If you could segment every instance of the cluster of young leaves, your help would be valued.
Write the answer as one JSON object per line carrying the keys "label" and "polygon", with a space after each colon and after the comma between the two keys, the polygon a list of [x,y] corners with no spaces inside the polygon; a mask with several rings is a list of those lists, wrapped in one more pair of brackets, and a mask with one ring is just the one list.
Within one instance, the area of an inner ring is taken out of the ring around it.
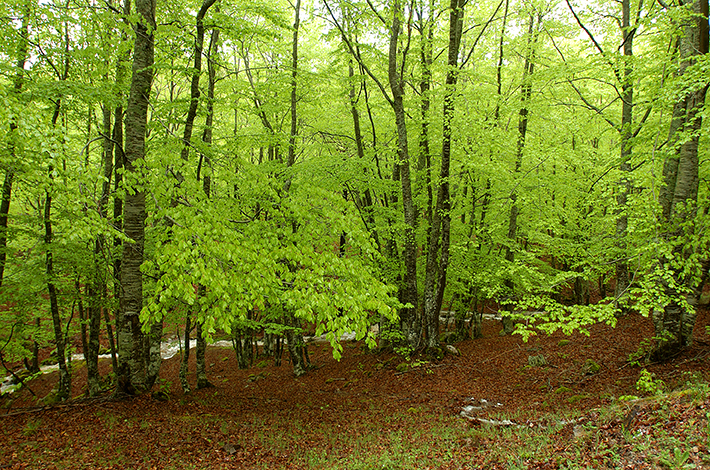
{"label": "cluster of young leaves", "polygon": [[[221,178],[213,198],[200,197],[201,187],[186,180],[181,184],[180,193],[194,195],[171,205],[168,195],[175,194],[169,187],[174,181],[151,186],[158,203],[150,211],[148,239],[152,240],[143,269],[146,276],[154,281],[147,290],[148,299],[142,318],[146,323],[182,313],[187,309],[196,314],[206,335],[212,335],[219,329],[230,332],[235,323],[244,327],[249,312],[257,312],[250,327],[271,327],[287,313],[316,326],[316,334],[328,333],[337,358],[340,350],[338,340],[344,333],[354,331],[360,339],[365,336],[371,323],[381,316],[392,318],[396,315],[397,300],[392,297],[392,288],[382,282],[377,265],[378,255],[352,206],[338,194],[313,184],[307,175],[291,172],[294,182],[289,193],[283,191],[283,180],[273,175],[273,165],[242,162],[237,176]],[[237,193],[228,190],[229,186],[239,188]],[[148,180],[155,182],[162,181],[149,175]],[[341,235],[346,243],[341,246]]]}

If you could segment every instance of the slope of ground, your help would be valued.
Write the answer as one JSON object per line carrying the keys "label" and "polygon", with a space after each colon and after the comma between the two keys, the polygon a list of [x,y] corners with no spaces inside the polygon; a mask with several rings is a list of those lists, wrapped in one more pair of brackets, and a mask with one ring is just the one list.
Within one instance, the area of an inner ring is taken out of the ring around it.
{"label": "slope of ground", "polygon": [[[232,350],[212,347],[207,352],[208,376],[215,387],[183,395],[178,382],[179,357],[164,362],[158,387],[169,393],[169,401],[159,401],[148,395],[120,402],[108,399],[78,400],[60,406],[41,408],[27,389],[4,399],[5,415],[1,417],[0,468],[138,468],[153,469],[224,468],[577,468],[680,468],[686,465],[710,468],[708,432],[710,411],[707,388],[710,347],[706,331],[708,312],[703,310],[698,320],[695,345],[669,363],[648,365],[645,370],[628,362],[653,332],[650,320],[633,315],[622,318],[614,330],[604,325],[593,326],[590,335],[535,337],[525,344],[519,337],[500,337],[498,321],[484,321],[484,338],[457,344],[461,356],[450,355],[438,362],[368,352],[357,342],[346,343],[341,362],[334,361],[328,344],[310,345],[311,359],[316,368],[303,377],[294,379],[287,361],[279,368],[264,360],[248,370],[238,370]],[[39,398],[48,394],[56,379],[53,373],[34,380],[28,385]],[[657,390],[672,391],[687,383],[695,384],[691,391],[633,401],[629,395],[645,396]],[[85,369],[78,367],[73,375],[76,396],[85,388]],[[547,365],[531,366],[528,358],[543,355]],[[640,378],[645,390],[636,389]],[[101,365],[108,372],[110,361]]]}

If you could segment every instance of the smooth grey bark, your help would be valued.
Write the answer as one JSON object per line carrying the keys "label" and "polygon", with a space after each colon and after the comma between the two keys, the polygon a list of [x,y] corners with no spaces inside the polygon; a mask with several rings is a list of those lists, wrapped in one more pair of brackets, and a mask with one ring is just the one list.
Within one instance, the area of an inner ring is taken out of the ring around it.
{"label": "smooth grey bark", "polygon": [[[232,343],[235,353],[239,369],[247,369],[252,366],[254,357],[254,337],[252,328],[240,328],[234,325],[232,328]],[[274,356],[274,341],[275,335],[270,335],[265,333],[263,338],[264,352],[264,356]],[[248,318],[251,318],[251,310],[248,314]]]}
{"label": "smooth grey bark", "polygon": [[[113,165],[114,181],[114,193],[112,222],[115,230],[122,230],[123,201],[116,195],[122,185],[124,161],[123,132],[123,107],[120,105],[115,108],[112,138],[114,144],[114,161]],[[109,309],[104,309],[104,316],[111,353],[113,374],[115,375],[118,369],[118,362],[117,347],[114,332],[113,325],[117,325],[117,321],[120,316],[120,305],[113,312],[113,322],[109,316]],[[112,264],[114,288],[114,299],[120,299],[122,290],[120,282],[122,241],[116,236],[113,241],[113,257]],[[117,74],[117,83],[122,83],[122,74]],[[117,70],[123,70],[120,65]],[[119,96],[119,103],[123,97]]]}
{"label": "smooth grey bark", "polygon": [[435,350],[440,348],[439,335],[439,316],[445,288],[449,256],[450,214],[451,207],[449,178],[451,153],[451,143],[453,131],[452,124],[455,108],[455,95],[458,76],[458,57],[463,27],[464,8],[467,0],[451,0],[450,7],[448,64],[443,109],[443,123],[441,164],[436,206],[432,212],[426,263],[424,299],[424,314],[428,349]]}
{"label": "smooth grey bark", "polygon": [[[123,201],[118,195],[123,183],[123,171],[125,164],[123,123],[124,119],[124,111],[123,104],[124,100],[123,85],[126,79],[129,50],[118,56],[116,66],[116,100],[118,104],[114,110],[113,129],[111,136],[114,144],[113,178],[113,186],[114,192],[112,222],[115,229],[120,231],[123,227]],[[118,330],[121,309],[120,304],[113,312],[113,321],[111,321],[108,309],[104,309],[104,318],[111,351],[113,374],[116,378],[118,369],[118,349],[114,333],[113,326]],[[112,266],[113,270],[114,298],[120,300],[122,291],[120,280],[121,272],[122,240],[118,237],[114,237]],[[122,10],[122,20],[127,23],[131,10],[130,0],[124,0]],[[127,35],[123,32],[121,41],[127,41]]]}
{"label": "smooth grey bark", "polygon": [[185,324],[183,340],[179,343],[181,344],[180,351],[181,360],[179,372],[179,379],[184,394],[190,393],[191,391],[188,380],[188,364],[190,353],[190,335],[192,327],[190,310],[188,310],[185,319]]}
{"label": "smooth grey bark", "polygon": [[196,388],[199,389],[209,388],[215,386],[207,379],[206,370],[206,364],[205,357],[207,344],[202,327],[203,327],[203,322],[197,321],[196,328]]}
{"label": "smooth grey bark", "polygon": [[[116,392],[131,395],[143,393],[152,386],[149,368],[146,362],[146,351],[141,322],[139,317],[143,302],[143,281],[140,269],[143,259],[146,211],[145,206],[145,191],[140,183],[128,189],[125,196],[123,216],[124,224],[124,233],[131,241],[123,244],[123,255],[121,265],[121,282],[120,315],[118,327],[119,362]],[[152,83],[154,58],[155,0],[135,0],[137,20],[134,26],[136,36],[134,46],[131,87],[125,118],[125,172],[134,175],[135,180],[140,181],[141,176],[136,164],[145,157],[145,143],[149,97]],[[155,365],[151,362],[151,370],[155,369]],[[148,357],[152,358],[151,351],[150,347]]]}
{"label": "smooth grey bark", "polygon": [[[676,103],[670,128],[669,141],[675,147],[675,154],[668,158],[664,165],[664,187],[659,197],[662,209],[662,216],[666,226],[665,238],[674,245],[673,255],[682,261],[680,267],[674,267],[668,260],[662,259],[659,263],[672,271],[673,283],[663,281],[661,286],[670,302],[662,309],[653,311],[656,344],[651,356],[656,361],[670,358],[692,343],[692,336],[696,318],[695,308],[702,283],[698,283],[682,271],[695,253],[683,243],[684,232],[680,225],[697,217],[697,204],[699,184],[699,138],[702,125],[702,113],[708,88],[707,84],[700,84],[689,90]],[[697,62],[699,55],[708,53],[708,0],[692,0],[684,3],[694,15],[686,19],[679,49],[681,63],[678,74],[683,75],[689,67]],[[710,261],[706,258],[700,260],[701,278],[706,279]],[[691,294],[685,296],[689,309],[679,299],[681,288],[690,289]]]}
{"label": "smooth grey bark", "polygon": [[286,325],[290,327],[285,332],[289,354],[292,364],[294,377],[299,377],[306,374],[311,365],[308,354],[306,345],[303,337],[300,320],[290,313],[286,321]]}

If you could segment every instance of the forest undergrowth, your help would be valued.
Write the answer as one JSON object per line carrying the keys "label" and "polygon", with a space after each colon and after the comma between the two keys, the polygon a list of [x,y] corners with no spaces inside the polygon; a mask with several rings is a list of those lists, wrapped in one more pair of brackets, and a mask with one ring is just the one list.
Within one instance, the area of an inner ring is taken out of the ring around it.
{"label": "forest undergrowth", "polygon": [[[314,369],[295,379],[287,362],[276,368],[269,359],[258,359],[250,370],[238,370],[233,350],[213,347],[207,351],[208,377],[214,387],[184,394],[178,382],[179,356],[165,361],[156,390],[165,392],[165,402],[150,394],[127,400],[113,400],[109,392],[96,399],[85,399],[86,369],[79,363],[73,363],[74,400],[58,406],[43,406],[41,398],[49,395],[56,381],[56,372],[33,379],[28,388],[2,398],[0,469],[213,469],[290,468],[294,469],[561,468],[710,468],[710,414],[708,310],[703,309],[696,325],[694,346],[670,362],[649,365],[639,359],[654,328],[649,319],[631,314],[620,319],[616,328],[596,324],[589,334],[537,336],[524,343],[518,336],[499,336],[500,322],[485,320],[483,338],[456,343],[461,355],[449,355],[439,362],[368,351],[361,342],[347,342],[341,361],[334,360],[328,343],[312,343],[309,348]],[[531,365],[530,357],[545,357],[542,365]],[[101,364],[104,375],[110,372],[110,360]]]}

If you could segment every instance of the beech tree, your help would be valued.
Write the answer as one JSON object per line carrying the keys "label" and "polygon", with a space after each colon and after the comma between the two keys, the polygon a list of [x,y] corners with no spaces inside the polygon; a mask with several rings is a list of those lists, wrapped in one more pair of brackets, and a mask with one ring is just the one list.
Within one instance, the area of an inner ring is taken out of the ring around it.
{"label": "beech tree", "polygon": [[[72,351],[61,352],[66,338],[82,338],[91,395],[101,392],[98,351],[107,342],[113,351],[117,393],[138,394],[150,389],[160,369],[158,344],[175,333],[184,344],[183,390],[191,390],[186,367],[191,337],[197,336],[197,387],[210,386],[204,348],[219,333],[232,337],[240,367],[249,367],[257,353],[268,353],[278,365],[285,345],[296,376],[309,370],[304,333],[327,334],[338,357],[340,336],[347,332],[405,354],[420,350],[441,358],[441,343],[479,334],[483,311],[504,313],[506,332],[569,331],[634,310],[654,317],[657,358],[670,356],[690,342],[696,296],[708,273],[707,201],[702,154],[707,130],[702,118],[706,96],[707,12],[706,2],[559,2],[498,0],[478,3],[386,0],[277,3],[153,1],[91,4],[70,2],[11,2],[3,6],[5,44],[0,45],[2,199],[0,205],[0,318],[1,359],[25,359],[35,370],[39,347],[56,347],[60,364]],[[442,335],[439,324],[441,312],[456,310],[457,335]],[[67,396],[72,363],[65,362],[60,395]],[[514,321],[531,309],[538,312],[527,327]],[[368,327],[380,323],[378,338]]]}
{"label": "beech tree", "polygon": [[117,372],[117,392],[135,394],[149,390],[157,376],[160,358],[158,343],[156,355],[153,342],[146,341],[140,316],[143,306],[143,282],[141,267],[144,260],[146,207],[144,181],[140,167],[146,155],[145,145],[147,120],[151,83],[153,79],[155,19],[155,0],[136,0],[135,5],[138,16],[133,26],[135,33],[131,84],[125,120],[125,172],[124,177],[127,181],[127,189],[124,197],[123,230],[128,240],[124,242],[121,266],[121,305],[118,324],[119,368]]}
{"label": "beech tree", "polygon": [[[674,105],[668,140],[670,152],[663,165],[663,184],[659,196],[665,238],[670,244],[670,251],[659,262],[667,274],[660,279],[662,305],[652,311],[657,343],[652,355],[657,359],[664,359],[675,354],[683,347],[691,344],[699,290],[707,279],[710,261],[708,257],[706,239],[700,227],[706,222],[707,208],[700,212],[698,206],[707,204],[699,197],[699,141],[702,130],[702,119],[701,110],[704,106],[708,84],[706,80],[689,84],[683,83],[678,100]],[[708,51],[708,4],[706,0],[683,3],[677,8],[683,8],[679,44],[680,65],[677,72],[679,77],[687,76]]]}

